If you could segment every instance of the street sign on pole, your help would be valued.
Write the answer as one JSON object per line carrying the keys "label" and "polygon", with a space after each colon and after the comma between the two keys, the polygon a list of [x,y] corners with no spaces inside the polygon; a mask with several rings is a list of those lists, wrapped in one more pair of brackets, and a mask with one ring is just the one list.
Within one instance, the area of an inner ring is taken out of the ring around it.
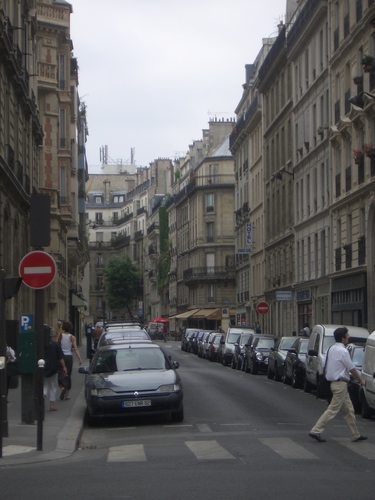
{"label": "street sign on pole", "polygon": [[260,314],[264,315],[264,314],[268,313],[269,309],[269,305],[267,302],[263,301],[262,301],[258,303],[256,307],[256,311]]}
{"label": "street sign on pole", "polygon": [[24,256],[21,261],[19,267],[19,275],[22,277],[23,281],[28,287],[36,289],[41,289],[50,285],[54,279],[57,272],[56,263],[52,256],[43,251],[33,251]]}

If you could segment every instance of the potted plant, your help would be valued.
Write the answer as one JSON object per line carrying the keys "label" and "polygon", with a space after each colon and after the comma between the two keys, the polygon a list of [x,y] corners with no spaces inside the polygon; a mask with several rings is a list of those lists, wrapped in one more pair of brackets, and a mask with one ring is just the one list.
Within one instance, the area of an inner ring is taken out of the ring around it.
{"label": "potted plant", "polygon": [[363,83],[363,77],[362,75],[358,75],[353,78],[353,80],[354,84],[358,85]]}
{"label": "potted plant", "polygon": [[323,126],[319,126],[317,130],[317,134],[322,136],[324,133],[324,128]]}
{"label": "potted plant", "polygon": [[373,57],[369,55],[364,55],[362,59],[361,63],[363,66],[364,73],[365,72],[370,72],[372,69],[374,65],[374,57]]}
{"label": "potted plant", "polygon": [[367,157],[371,157],[370,158],[375,156],[375,148],[373,144],[374,143],[364,143],[363,146],[364,153]]}
{"label": "potted plant", "polygon": [[358,148],[354,149],[352,149],[353,157],[355,161],[356,164],[360,164],[362,162],[364,155],[364,153],[362,149]]}

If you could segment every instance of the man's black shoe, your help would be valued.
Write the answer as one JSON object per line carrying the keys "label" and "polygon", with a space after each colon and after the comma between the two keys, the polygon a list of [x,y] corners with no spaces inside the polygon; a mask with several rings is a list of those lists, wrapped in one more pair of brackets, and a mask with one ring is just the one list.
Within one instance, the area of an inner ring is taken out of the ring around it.
{"label": "man's black shoe", "polygon": [[353,440],[353,442],[363,441],[368,439],[368,437],[366,436],[360,435],[359,437]]}
{"label": "man's black shoe", "polygon": [[322,438],[320,434],[316,434],[311,432],[310,431],[309,436],[319,442],[325,442],[327,441],[323,438]]}

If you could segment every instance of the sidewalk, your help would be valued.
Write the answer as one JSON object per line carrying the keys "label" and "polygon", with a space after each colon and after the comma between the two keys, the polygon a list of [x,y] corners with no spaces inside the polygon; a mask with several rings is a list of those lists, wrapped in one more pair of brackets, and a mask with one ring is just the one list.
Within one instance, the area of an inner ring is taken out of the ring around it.
{"label": "sidewalk", "polygon": [[[74,354],[72,377],[72,388],[69,395],[71,400],[60,402],[58,390],[56,405],[58,412],[49,412],[49,402],[45,401],[45,418],[43,424],[43,432],[42,451],[37,451],[37,420],[33,425],[21,423],[21,376],[17,389],[10,389],[8,395],[8,437],[3,437],[2,459],[0,457],[0,466],[27,464],[65,458],[72,454],[77,447],[83,429],[85,408],[84,389],[84,375],[78,373],[78,361]],[[84,339],[84,344],[79,348],[83,362],[82,366],[88,366],[89,362],[86,358],[86,345]]]}

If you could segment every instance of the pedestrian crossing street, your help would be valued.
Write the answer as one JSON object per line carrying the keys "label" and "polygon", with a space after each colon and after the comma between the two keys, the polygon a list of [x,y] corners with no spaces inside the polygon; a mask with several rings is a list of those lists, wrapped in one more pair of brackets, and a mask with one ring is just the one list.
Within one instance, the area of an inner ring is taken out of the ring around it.
{"label": "pedestrian crossing street", "polygon": [[[272,438],[255,438],[264,446],[266,450],[270,450],[286,460],[321,460],[319,453],[325,450],[324,447],[329,447],[330,443],[320,444],[307,442],[306,447],[299,444],[289,437],[274,437]],[[188,440],[177,444],[184,448],[183,453],[187,450],[190,455],[200,461],[233,460],[239,460],[242,458],[236,456],[226,449],[215,439],[206,439],[202,440]],[[148,446],[143,444],[127,444],[123,445],[110,447],[107,456],[107,462],[145,462],[155,459],[155,453],[150,451],[150,458],[148,455]],[[352,443],[349,438],[333,438],[331,439],[343,447],[367,460],[375,461],[375,445],[369,442]],[[163,449],[163,456],[168,455],[167,444],[160,449]],[[317,453],[311,451],[315,446]]]}

